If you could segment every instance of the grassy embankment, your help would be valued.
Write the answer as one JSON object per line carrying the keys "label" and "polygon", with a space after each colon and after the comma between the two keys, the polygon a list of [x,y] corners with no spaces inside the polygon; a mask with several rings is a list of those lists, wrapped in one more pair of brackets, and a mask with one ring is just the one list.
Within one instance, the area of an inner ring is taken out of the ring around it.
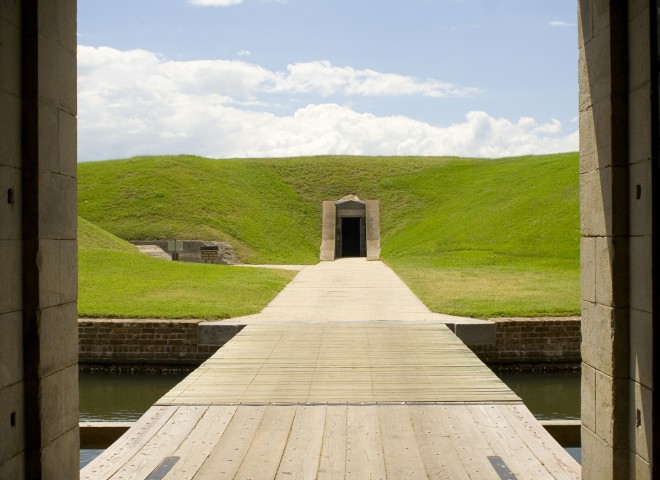
{"label": "grassy embankment", "polygon": [[381,200],[382,256],[433,311],[478,317],[560,315],[579,314],[579,225],[577,153],[495,160],[416,157],[325,157],[278,159],[212,160],[195,157],[149,157],[79,165],[79,195],[80,215],[120,237],[128,239],[169,238],[195,238],[223,240],[231,243],[245,263],[316,263],[320,248],[320,202],[350,193]]}
{"label": "grassy embankment", "polygon": [[135,247],[79,217],[79,314],[84,317],[163,318],[227,318],[259,312],[292,278],[294,272],[173,262],[151,258],[139,253]]}

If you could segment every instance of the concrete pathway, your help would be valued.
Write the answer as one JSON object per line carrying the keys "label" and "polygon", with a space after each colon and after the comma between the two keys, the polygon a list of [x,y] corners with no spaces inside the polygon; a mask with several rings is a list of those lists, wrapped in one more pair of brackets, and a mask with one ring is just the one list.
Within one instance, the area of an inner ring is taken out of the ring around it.
{"label": "concrete pathway", "polygon": [[442,314],[431,312],[393,271],[381,261],[367,261],[363,258],[348,258],[303,267],[291,282],[258,314],[219,321],[203,322],[200,326],[200,338],[212,338],[206,335],[207,329],[216,326],[289,323],[362,323],[384,322],[407,323],[444,323],[466,343],[490,343],[494,341],[494,325],[488,321]]}

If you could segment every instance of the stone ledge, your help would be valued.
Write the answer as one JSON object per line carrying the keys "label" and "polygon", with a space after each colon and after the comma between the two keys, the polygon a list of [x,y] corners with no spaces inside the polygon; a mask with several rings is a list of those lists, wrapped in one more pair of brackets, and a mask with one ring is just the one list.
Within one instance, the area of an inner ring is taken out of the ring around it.
{"label": "stone ledge", "polygon": [[197,334],[198,336],[198,343],[201,345],[218,346],[222,346],[230,340],[245,327],[245,324],[226,324],[228,325],[203,323],[198,326]]}

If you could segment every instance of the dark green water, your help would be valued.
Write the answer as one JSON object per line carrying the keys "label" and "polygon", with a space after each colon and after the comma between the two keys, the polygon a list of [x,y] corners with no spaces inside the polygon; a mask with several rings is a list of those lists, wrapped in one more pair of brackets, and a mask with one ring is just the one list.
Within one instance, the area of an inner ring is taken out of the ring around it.
{"label": "dark green water", "polygon": [[[571,372],[569,373],[524,373],[500,374],[499,376],[523,401],[528,408],[538,420],[567,419],[576,420],[580,419],[580,372]],[[581,448],[566,448],[567,452],[580,463],[582,458]]]}
{"label": "dark green water", "polygon": [[[151,405],[185,377],[185,374],[152,375],[128,374],[86,374],[80,373],[80,421],[133,421],[139,418]],[[580,419],[580,373],[531,373],[515,374],[501,374],[500,378],[519,396],[538,419]]]}
{"label": "dark green water", "polygon": [[[80,373],[80,421],[135,421],[156,401],[186,376],[185,374],[150,375],[138,374],[86,374]],[[580,372],[576,373],[549,373],[501,374],[500,378],[519,396],[534,415],[539,419],[580,419]],[[101,452],[100,450],[81,450],[81,468]],[[567,449],[579,462],[581,458],[580,449]]]}
{"label": "dark green water", "polygon": [[524,373],[500,374],[499,377],[520,397],[531,412],[540,420],[563,419],[580,419],[580,372],[570,372],[568,373]]}
{"label": "dark green water", "polygon": [[187,374],[159,374],[155,375],[139,374],[115,374],[81,373],[79,377],[80,421],[135,421],[154,403],[184,378]]}

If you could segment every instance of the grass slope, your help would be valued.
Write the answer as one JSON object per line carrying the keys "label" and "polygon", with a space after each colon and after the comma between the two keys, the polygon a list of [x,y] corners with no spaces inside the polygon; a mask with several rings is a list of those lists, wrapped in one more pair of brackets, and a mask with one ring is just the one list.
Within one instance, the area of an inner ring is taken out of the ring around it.
{"label": "grass slope", "polygon": [[135,254],[138,252],[135,246],[125,240],[119,238],[109,232],[78,216],[78,247],[80,252],[85,252],[91,250],[105,250],[117,252],[121,252]]}
{"label": "grass slope", "polygon": [[79,316],[86,317],[140,318],[229,318],[258,312],[292,279],[292,272],[284,271],[172,262],[152,258],[139,253],[134,246],[79,217],[78,231],[79,249]]}
{"label": "grass slope", "polygon": [[[217,161],[193,157],[151,158],[79,164],[79,211],[82,216],[123,239],[211,239],[225,241],[233,245],[237,254],[247,262],[312,263],[318,249],[311,238],[314,227],[314,207],[302,205],[298,196],[273,170],[257,162]],[[300,239],[296,232],[304,232]]]}
{"label": "grass slope", "polygon": [[323,157],[276,159],[214,160],[193,157],[148,157],[78,165],[80,214],[122,238],[203,238],[229,241],[243,260],[252,263],[316,263],[320,241],[320,209],[322,200],[338,198],[349,193],[381,200],[382,255],[432,310],[474,316],[559,315],[578,313],[579,240],[578,157],[575,153],[493,160],[421,157]]}

